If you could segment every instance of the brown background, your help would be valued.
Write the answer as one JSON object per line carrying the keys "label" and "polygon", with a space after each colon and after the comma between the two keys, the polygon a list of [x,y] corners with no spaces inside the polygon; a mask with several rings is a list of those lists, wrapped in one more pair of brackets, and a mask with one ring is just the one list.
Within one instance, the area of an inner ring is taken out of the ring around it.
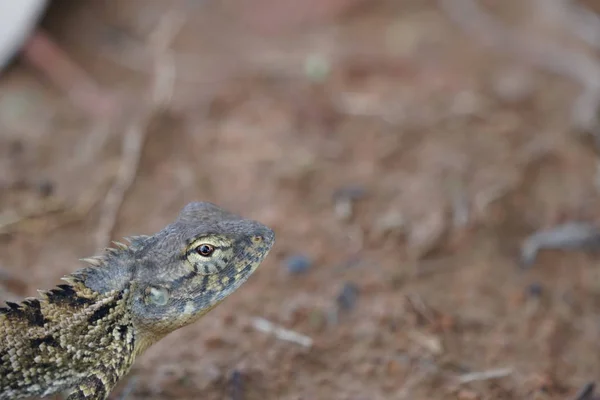
{"label": "brown background", "polygon": [[[561,57],[545,57],[545,46],[519,47],[514,40],[499,47],[485,47],[486,35],[469,32],[434,1],[285,0],[205,1],[54,1],[42,25],[63,50],[95,80],[108,100],[100,98],[80,82],[69,89],[85,94],[84,100],[72,102],[66,93],[20,57],[3,75],[0,82],[0,258],[3,300],[14,300],[59,283],[58,277],[79,267],[77,259],[95,254],[107,239],[154,232],[173,219],[187,201],[206,200],[271,225],[278,240],[270,256],[247,284],[199,322],[172,334],[143,355],[113,397],[126,390],[127,399],[571,399],[584,384],[600,377],[600,276],[594,254],[543,251],[531,270],[519,270],[519,245],[532,232],[568,221],[598,221],[598,163],[592,143],[579,128],[595,128],[577,117],[581,90],[597,80],[595,48],[577,40],[573,28],[556,2],[482,2],[488,14],[520,36],[552,44]],[[310,349],[253,328],[256,316],[314,339]],[[116,206],[105,206],[110,188],[123,171],[136,178]],[[294,254],[309,258],[312,264],[304,274],[290,274],[287,258]],[[556,61],[576,70],[581,60],[584,56],[592,67],[570,76],[570,70],[552,70]],[[126,137],[143,144],[138,167],[134,150],[121,151]],[[492,371],[499,377],[477,376],[474,382],[461,382],[467,373]],[[113,111],[99,114],[107,103]],[[486,26],[494,43],[494,27]]]}

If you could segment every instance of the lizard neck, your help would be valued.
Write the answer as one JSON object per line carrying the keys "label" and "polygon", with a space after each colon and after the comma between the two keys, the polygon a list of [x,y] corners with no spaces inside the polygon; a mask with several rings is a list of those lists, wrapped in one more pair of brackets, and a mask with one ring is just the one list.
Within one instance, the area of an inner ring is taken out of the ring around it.
{"label": "lizard neck", "polygon": [[136,263],[135,254],[135,248],[131,247],[124,246],[118,249],[110,248],[105,250],[104,254],[95,257],[84,259],[90,266],[76,271],[63,279],[72,284],[80,283],[91,290],[100,294],[116,291],[122,291],[127,289],[132,280]]}

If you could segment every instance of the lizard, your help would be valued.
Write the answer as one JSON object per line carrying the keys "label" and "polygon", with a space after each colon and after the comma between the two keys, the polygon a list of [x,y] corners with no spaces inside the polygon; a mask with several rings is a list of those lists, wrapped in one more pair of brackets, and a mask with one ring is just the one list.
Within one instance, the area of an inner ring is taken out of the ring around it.
{"label": "lizard", "polygon": [[120,379],[128,373],[136,358],[152,345],[174,331],[198,320],[240,287],[253,273],[269,253],[275,241],[275,234],[270,228],[256,221],[243,218],[209,202],[194,202],[186,205],[174,221],[155,234],[130,237],[127,244],[116,241],[97,256],[82,259],[87,265],[61,278],[66,282],[46,291],[39,291],[39,297],[29,297],[18,303],[8,302],[0,310],[0,400],[27,398],[33,396],[44,397],[54,394],[65,394],[68,400],[105,400]]}

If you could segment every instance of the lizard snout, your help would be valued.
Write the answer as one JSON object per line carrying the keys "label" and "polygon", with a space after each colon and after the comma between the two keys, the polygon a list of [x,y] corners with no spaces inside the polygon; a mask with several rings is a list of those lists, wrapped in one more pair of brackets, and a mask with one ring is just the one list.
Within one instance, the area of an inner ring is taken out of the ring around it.
{"label": "lizard snout", "polygon": [[270,248],[273,244],[275,239],[275,234],[273,230],[257,222],[252,241],[256,244],[264,244]]}

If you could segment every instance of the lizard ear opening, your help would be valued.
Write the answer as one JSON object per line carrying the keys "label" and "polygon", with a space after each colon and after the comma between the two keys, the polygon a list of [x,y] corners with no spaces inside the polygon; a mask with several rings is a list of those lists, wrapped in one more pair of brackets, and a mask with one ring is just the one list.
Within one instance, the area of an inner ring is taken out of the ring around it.
{"label": "lizard ear opening", "polygon": [[146,304],[153,304],[159,306],[163,306],[167,304],[170,298],[170,294],[167,288],[162,287],[148,286],[144,292],[145,296],[145,300]]}

